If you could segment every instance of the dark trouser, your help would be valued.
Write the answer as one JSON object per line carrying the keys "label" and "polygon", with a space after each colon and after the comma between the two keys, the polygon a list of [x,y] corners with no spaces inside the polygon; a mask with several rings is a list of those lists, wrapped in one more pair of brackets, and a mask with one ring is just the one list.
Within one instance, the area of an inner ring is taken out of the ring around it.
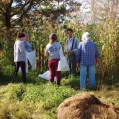
{"label": "dark trouser", "polygon": [[76,56],[77,55],[73,54],[69,56],[68,57],[68,62],[70,70],[70,74],[76,74]]}
{"label": "dark trouser", "polygon": [[19,67],[21,67],[22,74],[22,78],[23,82],[26,82],[26,69],[25,62],[23,61],[18,61],[20,62],[16,62],[15,66],[14,77],[16,77],[19,70]]}
{"label": "dark trouser", "polygon": [[61,76],[60,78],[61,71],[57,71],[58,63],[59,59],[52,59],[48,60],[48,65],[50,72],[50,81],[53,82],[54,80],[55,75],[56,76],[57,84],[60,85]]}

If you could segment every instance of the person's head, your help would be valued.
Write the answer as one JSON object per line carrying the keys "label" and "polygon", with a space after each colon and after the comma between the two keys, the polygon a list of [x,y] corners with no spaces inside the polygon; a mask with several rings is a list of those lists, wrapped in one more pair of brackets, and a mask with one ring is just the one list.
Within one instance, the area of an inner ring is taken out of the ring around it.
{"label": "person's head", "polygon": [[67,37],[70,38],[73,36],[73,30],[70,28],[68,28],[67,31]]}
{"label": "person's head", "polygon": [[57,39],[57,35],[55,33],[51,33],[53,34],[50,34],[49,39],[51,42],[52,43],[56,41]]}
{"label": "person's head", "polygon": [[25,36],[25,34],[21,32],[18,32],[17,35],[17,39],[24,40]]}
{"label": "person's head", "polygon": [[84,32],[86,33],[83,33],[82,37],[82,41],[85,40],[87,40],[91,38],[90,34],[88,32]]}
{"label": "person's head", "polygon": [[29,34],[27,33],[25,33],[25,39],[27,42],[29,38]]}

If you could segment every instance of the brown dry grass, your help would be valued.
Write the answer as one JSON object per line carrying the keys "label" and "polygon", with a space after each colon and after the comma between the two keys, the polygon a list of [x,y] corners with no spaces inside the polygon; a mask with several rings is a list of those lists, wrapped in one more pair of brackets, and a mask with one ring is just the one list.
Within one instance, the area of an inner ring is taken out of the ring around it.
{"label": "brown dry grass", "polygon": [[119,119],[119,108],[111,104],[101,102],[101,101],[92,94],[88,93],[81,93],[79,94],[74,96],[67,99],[62,103],[59,106],[57,110],[57,115],[58,119]]}

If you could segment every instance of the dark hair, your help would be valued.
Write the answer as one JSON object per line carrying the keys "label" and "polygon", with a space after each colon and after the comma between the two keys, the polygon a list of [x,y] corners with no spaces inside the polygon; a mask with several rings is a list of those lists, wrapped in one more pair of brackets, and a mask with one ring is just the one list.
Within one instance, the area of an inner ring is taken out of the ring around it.
{"label": "dark hair", "polygon": [[53,40],[53,43],[56,39],[57,41],[57,35],[54,33],[53,33],[48,37]]}
{"label": "dark hair", "polygon": [[20,32],[17,33],[17,38],[20,38],[25,37],[25,34]]}
{"label": "dark hair", "polygon": [[69,29],[68,27],[67,32],[70,31],[73,33],[73,31],[70,27]]}

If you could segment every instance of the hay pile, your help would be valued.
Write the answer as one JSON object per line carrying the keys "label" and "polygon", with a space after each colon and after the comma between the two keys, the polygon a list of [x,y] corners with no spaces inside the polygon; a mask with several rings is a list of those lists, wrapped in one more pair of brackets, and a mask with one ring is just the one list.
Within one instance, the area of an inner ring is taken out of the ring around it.
{"label": "hay pile", "polygon": [[115,106],[111,104],[107,104],[103,103],[97,98],[92,94],[88,93],[83,93],[76,95],[67,99],[62,103],[59,106],[57,110],[57,115],[58,119],[119,119],[119,107],[115,107]]}

